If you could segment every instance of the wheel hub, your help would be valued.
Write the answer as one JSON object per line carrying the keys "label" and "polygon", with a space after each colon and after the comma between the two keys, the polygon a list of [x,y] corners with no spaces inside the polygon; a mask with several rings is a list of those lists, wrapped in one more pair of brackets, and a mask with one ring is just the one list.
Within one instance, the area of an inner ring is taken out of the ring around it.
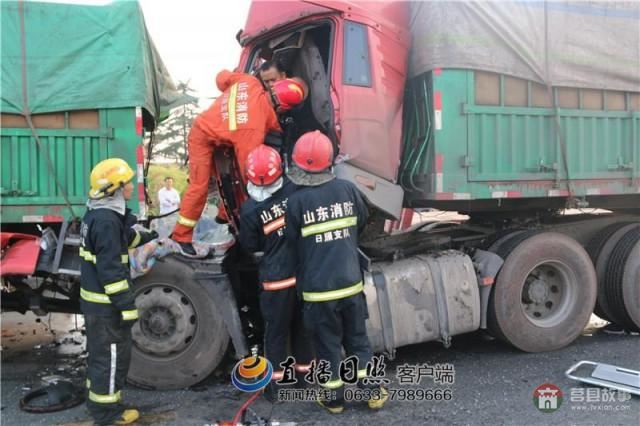
{"label": "wheel hub", "polygon": [[177,354],[185,350],[194,337],[197,324],[195,310],[187,297],[180,291],[172,287],[158,285],[138,294],[136,298],[136,304],[140,313],[140,318],[131,331],[134,343],[139,350],[154,356],[164,357]]}
{"label": "wheel hub", "polygon": [[529,284],[528,289],[528,297],[533,303],[540,304],[544,302],[548,298],[549,292],[548,285],[542,280],[537,279]]}
{"label": "wheel hub", "polygon": [[156,307],[145,312],[141,321],[143,321],[145,329],[157,336],[160,336],[170,334],[172,330],[170,329],[173,324],[174,328],[176,319],[171,310],[162,307]]}
{"label": "wheel hub", "polygon": [[539,326],[552,327],[560,323],[569,312],[570,301],[574,297],[577,287],[577,283],[574,276],[566,265],[559,262],[553,261],[540,264],[529,272],[522,290],[522,306],[528,319]]}

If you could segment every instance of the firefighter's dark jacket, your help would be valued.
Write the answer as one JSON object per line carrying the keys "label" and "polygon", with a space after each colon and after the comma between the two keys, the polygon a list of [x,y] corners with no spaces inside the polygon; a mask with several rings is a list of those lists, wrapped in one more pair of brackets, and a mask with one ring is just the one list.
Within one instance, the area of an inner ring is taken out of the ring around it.
{"label": "firefighter's dark jacket", "polygon": [[[285,232],[287,239],[293,245],[298,257],[298,287],[302,289],[305,301],[326,300],[340,298],[340,293],[333,290],[349,289],[362,284],[362,276],[357,249],[358,245],[358,234],[365,226],[368,216],[367,206],[357,188],[348,180],[334,179],[319,186],[303,187],[289,197],[286,216],[287,224]],[[332,292],[336,297],[315,299],[307,296],[311,293],[321,293]]]}
{"label": "firefighter's dark jacket", "polygon": [[269,198],[261,202],[250,199],[243,204],[240,211],[240,223],[239,242],[244,249],[251,253],[264,252],[259,265],[259,277],[261,282],[273,282],[295,277],[296,265],[295,254],[292,247],[285,241],[284,230],[286,226],[286,219],[285,214],[289,196],[299,188],[285,177],[283,187],[277,191]]}
{"label": "firefighter's dark jacket", "polygon": [[124,216],[112,210],[102,208],[88,210],[83,219],[81,227],[81,240],[80,254],[82,258],[81,271],[81,309],[83,313],[100,316],[118,316],[125,320],[132,320],[137,318],[137,313],[134,302],[129,269],[128,249],[144,244],[152,239],[152,234],[131,229],[137,220],[127,208]]}

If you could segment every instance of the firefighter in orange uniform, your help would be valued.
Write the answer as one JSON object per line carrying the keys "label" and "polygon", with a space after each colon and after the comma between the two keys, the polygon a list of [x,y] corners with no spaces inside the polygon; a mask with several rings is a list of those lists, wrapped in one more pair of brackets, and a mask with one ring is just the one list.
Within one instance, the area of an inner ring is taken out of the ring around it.
{"label": "firefighter in orange uniform", "polygon": [[[189,184],[182,200],[178,221],[172,235],[172,239],[180,244],[183,253],[193,257],[196,253],[191,243],[194,228],[203,210],[208,194],[208,185],[214,164],[213,153],[216,147],[227,143],[233,147],[241,175],[246,180],[245,163],[249,152],[263,142],[267,133],[280,130],[276,110],[296,106],[289,100],[299,98],[300,103],[305,97],[299,84],[283,85],[269,93],[258,79],[247,74],[223,70],[217,75],[216,83],[222,95],[216,99],[212,106],[195,119],[188,140],[189,166]],[[220,206],[219,217],[225,218],[224,208]]]}

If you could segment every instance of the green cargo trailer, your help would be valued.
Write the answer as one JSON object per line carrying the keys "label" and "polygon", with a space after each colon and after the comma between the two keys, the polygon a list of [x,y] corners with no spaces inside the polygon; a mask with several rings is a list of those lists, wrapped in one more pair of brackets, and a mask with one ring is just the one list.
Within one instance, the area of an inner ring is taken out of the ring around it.
{"label": "green cargo trailer", "polygon": [[405,104],[404,148],[399,180],[406,192],[406,203],[412,207],[438,207],[470,212],[511,208],[520,209],[564,207],[568,198],[583,200],[582,206],[609,208],[630,208],[640,206],[640,93],[636,92],[560,87],[551,88],[535,82],[501,74],[470,70],[440,69],[418,76],[408,83]]}
{"label": "green cargo trailer", "polygon": [[[142,134],[136,130],[136,111],[141,114],[140,108],[133,106],[128,108],[112,108],[56,112],[33,115],[34,133],[22,115],[2,113],[1,146],[2,167],[1,174],[2,220],[4,228],[11,223],[37,223],[60,222],[83,216],[87,198],[89,174],[94,164],[109,157],[121,157],[133,166],[137,163],[137,152],[142,150]],[[144,214],[144,192],[142,186],[135,186],[141,203],[131,203],[132,210],[136,213]],[[142,176],[138,175],[139,183]]]}
{"label": "green cargo trailer", "polygon": [[[133,166],[142,162],[143,127],[150,132],[171,106],[180,102],[180,97],[146,29],[141,9],[137,2],[117,2],[108,6],[90,6],[14,1],[2,2],[2,101],[0,105],[2,170],[1,182],[2,224],[58,222],[83,215],[88,189],[89,172],[96,163],[110,156],[122,157]],[[144,216],[144,205],[142,171],[138,166],[137,203],[132,203],[133,210]]]}

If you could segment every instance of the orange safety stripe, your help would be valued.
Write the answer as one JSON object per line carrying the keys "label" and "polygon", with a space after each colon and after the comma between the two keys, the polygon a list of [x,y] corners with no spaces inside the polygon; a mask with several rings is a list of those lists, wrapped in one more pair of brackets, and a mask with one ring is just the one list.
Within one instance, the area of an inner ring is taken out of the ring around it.
{"label": "orange safety stripe", "polygon": [[303,372],[305,373],[309,371],[311,367],[311,364],[296,364],[295,366],[295,370],[299,372]]}
{"label": "orange safety stripe", "polygon": [[269,223],[263,227],[263,231],[265,235],[268,235],[273,232],[285,226],[285,216],[281,216],[281,217]]}
{"label": "orange safety stripe", "polygon": [[267,282],[263,282],[263,289],[266,291],[276,291],[295,286],[296,284],[296,278],[292,277],[284,280]]}

